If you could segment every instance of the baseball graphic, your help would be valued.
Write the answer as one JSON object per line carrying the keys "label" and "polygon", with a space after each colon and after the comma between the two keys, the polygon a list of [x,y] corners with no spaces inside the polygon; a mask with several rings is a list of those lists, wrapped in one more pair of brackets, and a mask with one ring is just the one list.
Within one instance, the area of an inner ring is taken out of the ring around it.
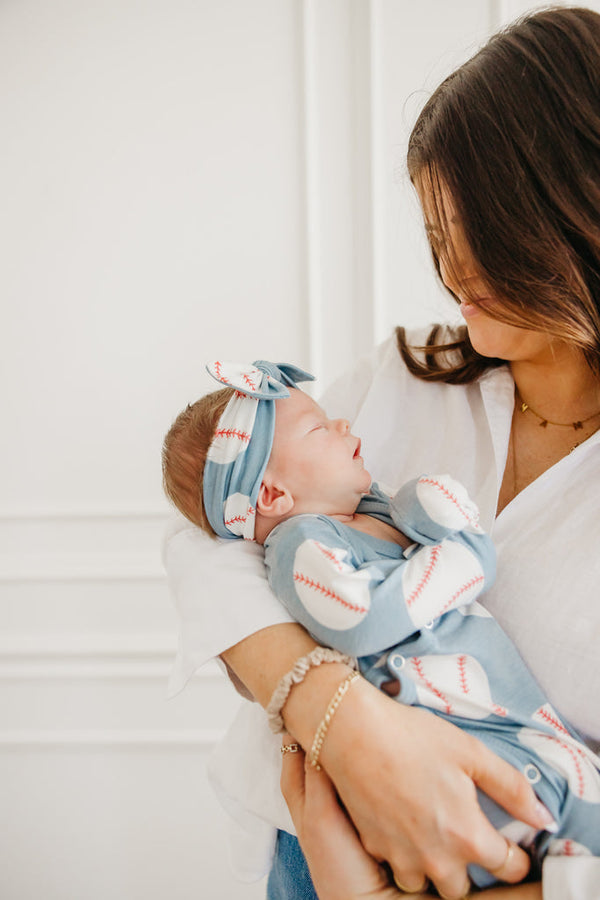
{"label": "baseball graphic", "polygon": [[370,610],[369,576],[367,572],[356,571],[353,567],[344,561],[347,551],[339,548],[328,547],[315,540],[306,540],[297,549],[294,561],[293,575],[297,594],[303,605],[315,620],[325,627],[337,630],[348,630],[361,622]]}
{"label": "baseball graphic", "polygon": [[566,838],[567,839],[555,839],[550,843],[547,851],[547,855],[552,856],[592,856],[590,849],[574,840]]}
{"label": "baseball graphic", "polygon": [[218,360],[206,366],[211,375],[224,384],[233,386],[249,392],[256,392],[261,385],[264,377],[264,373],[256,367],[245,364],[230,362],[225,363]]}
{"label": "baseball graphic", "polygon": [[553,733],[538,732],[524,727],[519,733],[519,740],[525,745],[533,749],[541,758],[546,760],[567,778],[571,791],[582,800],[593,803],[600,803],[600,774],[593,760],[597,759],[591,751],[586,752],[586,748],[572,738],[549,703],[545,704],[534,713],[533,720],[550,727]]}
{"label": "baseball graphic", "polygon": [[253,430],[259,402],[247,398],[243,395],[233,395],[220,420],[207,455],[207,459],[219,464],[228,464],[232,462],[247,449]]}
{"label": "baseball graphic", "polygon": [[407,659],[403,672],[414,682],[419,702],[426,706],[446,713],[476,720],[485,718],[492,714],[506,717],[506,709],[495,704],[492,698],[488,679],[484,670],[476,659],[466,654],[451,654],[414,657]]}
{"label": "baseball graphic", "polygon": [[416,627],[420,627],[427,622],[437,618],[450,609],[470,603],[479,594],[484,584],[483,570],[479,562],[466,546],[449,540],[433,546],[425,546],[406,563],[402,575],[402,583],[405,600],[410,616]]}
{"label": "baseball graphic", "polygon": [[240,493],[236,493],[229,496],[226,500],[224,506],[224,522],[226,527],[238,535],[243,536],[246,529],[246,523],[248,519],[255,516],[255,510],[250,503],[249,497]]}
{"label": "baseball graphic", "polygon": [[478,508],[470,498],[464,486],[448,475],[441,476],[424,476],[419,479],[416,491],[418,500],[431,519],[444,527],[455,530],[462,530],[466,528],[472,531],[481,532]]}

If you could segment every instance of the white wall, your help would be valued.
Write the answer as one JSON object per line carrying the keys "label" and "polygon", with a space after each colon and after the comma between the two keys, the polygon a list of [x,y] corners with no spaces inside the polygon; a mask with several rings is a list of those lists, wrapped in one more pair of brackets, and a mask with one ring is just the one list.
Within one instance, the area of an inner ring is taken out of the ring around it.
{"label": "white wall", "polygon": [[175,624],[160,562],[160,537],[169,512],[160,490],[160,440],[176,411],[208,387],[202,364],[212,357],[286,359],[310,368],[326,381],[384,337],[396,322],[428,321],[446,308],[433,278],[416,205],[401,163],[407,135],[425,95],[498,24],[526,7],[506,0],[218,0],[7,0],[0,5],[0,223],[2,316],[0,370],[4,429],[0,455],[0,818],[3,837],[0,895],[7,900],[163,900],[260,898],[264,888],[238,886],[228,873],[222,820],[204,779],[204,759],[238,702],[215,669],[203,673],[179,699],[165,703],[165,685],[174,646]]}

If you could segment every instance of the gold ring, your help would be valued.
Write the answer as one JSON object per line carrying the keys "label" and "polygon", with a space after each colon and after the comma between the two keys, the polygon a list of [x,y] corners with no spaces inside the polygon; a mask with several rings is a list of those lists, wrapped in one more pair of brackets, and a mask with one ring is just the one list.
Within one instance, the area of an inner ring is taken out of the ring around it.
{"label": "gold ring", "polygon": [[512,858],[515,851],[515,847],[514,843],[505,838],[506,844],[506,854],[504,859],[500,866],[499,866],[494,869],[489,869],[490,873],[496,877],[500,877],[500,874],[505,868]]}
{"label": "gold ring", "polygon": [[282,745],[280,749],[282,756],[288,753],[297,753],[300,749],[300,744],[296,743],[286,745]]}
{"label": "gold ring", "polygon": [[414,894],[423,893],[427,889],[428,885],[428,881],[427,877],[425,877],[422,885],[418,888],[414,889],[410,889],[406,887],[400,882],[397,879],[395,875],[393,875],[393,879],[395,884],[402,893],[409,894]]}

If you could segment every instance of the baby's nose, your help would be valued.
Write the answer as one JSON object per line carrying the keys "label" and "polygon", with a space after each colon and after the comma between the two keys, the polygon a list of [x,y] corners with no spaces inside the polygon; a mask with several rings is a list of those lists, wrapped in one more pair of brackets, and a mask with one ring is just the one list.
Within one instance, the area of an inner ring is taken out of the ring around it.
{"label": "baby's nose", "polygon": [[336,426],[340,432],[340,433],[344,435],[350,431],[350,425],[347,419],[337,419],[336,422]]}

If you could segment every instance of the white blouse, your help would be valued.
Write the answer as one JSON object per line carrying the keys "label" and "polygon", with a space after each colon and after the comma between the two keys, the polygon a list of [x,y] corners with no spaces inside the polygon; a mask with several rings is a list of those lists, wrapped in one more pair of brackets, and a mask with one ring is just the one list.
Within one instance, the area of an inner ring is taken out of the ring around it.
{"label": "white blouse", "polygon": [[[492,534],[498,551],[497,583],[481,599],[514,641],[551,703],[577,728],[594,749],[600,748],[600,667],[597,660],[600,641],[600,528],[600,430],[527,487],[495,518],[498,495],[505,466],[514,401],[514,385],[508,367],[490,370],[475,383],[464,386],[423,382],[408,373],[392,338],[329,389],[322,403],[331,415],[347,417],[362,440],[364,463],[376,480],[394,490],[406,480],[426,472],[448,473],[464,483],[480,508],[482,525]],[[164,559],[180,622],[179,648],[170,684],[171,694],[180,691],[196,669],[244,637],[263,628],[290,619],[267,586],[260,546],[240,541],[214,541],[180,517],[172,526],[165,539]],[[226,808],[236,819],[238,834],[237,871],[244,880],[261,877],[269,867],[274,826],[294,830],[279,791],[280,741],[268,731],[264,714],[257,704],[245,703],[210,764],[211,779]],[[600,859],[548,859],[544,866],[544,898],[600,897]],[[415,344],[423,340],[426,332],[410,335]]]}

